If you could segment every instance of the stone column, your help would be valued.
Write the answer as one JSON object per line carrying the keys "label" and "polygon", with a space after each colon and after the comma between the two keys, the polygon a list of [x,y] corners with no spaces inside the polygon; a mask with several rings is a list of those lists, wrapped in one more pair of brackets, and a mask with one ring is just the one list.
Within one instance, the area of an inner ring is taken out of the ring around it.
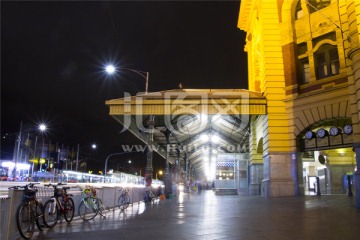
{"label": "stone column", "polygon": [[353,128],[354,146],[354,150],[356,154],[356,163],[357,169],[354,174],[355,182],[355,207],[360,209],[360,126],[359,122],[360,116],[360,101],[359,103],[360,95],[360,56],[359,39],[360,23],[357,18],[360,11],[360,7],[357,3],[356,5],[354,0],[347,0],[346,2],[348,19],[349,25],[349,29],[347,41],[345,41],[345,45],[349,50],[347,55],[351,60],[351,64],[352,72],[348,73],[351,84],[349,88],[350,101],[352,109],[352,122]]}
{"label": "stone column", "polygon": [[166,150],[166,154],[165,171],[164,179],[165,191],[165,195],[168,200],[170,194],[172,194],[172,178],[171,174],[169,170],[169,160],[170,142],[170,134],[172,133],[167,128],[165,133],[167,146]]}
{"label": "stone column", "polygon": [[154,122],[154,116],[150,114],[148,122],[149,126],[148,141],[147,162],[145,172],[146,172],[145,175],[146,186],[149,187],[151,186],[152,182],[153,168],[152,164],[153,148],[152,150],[153,140]]}
{"label": "stone column", "polygon": [[355,184],[355,207],[360,209],[360,138],[359,113],[360,109],[359,102],[360,96],[356,93],[359,93],[360,89],[360,48],[356,47],[351,49],[348,53],[349,58],[352,60],[352,71],[354,82],[355,90],[354,88],[355,93],[351,97],[352,101],[352,105],[356,105],[357,111],[352,114],[352,121],[354,133],[353,132],[354,138],[354,150],[356,154],[356,163],[357,169],[354,174]]}

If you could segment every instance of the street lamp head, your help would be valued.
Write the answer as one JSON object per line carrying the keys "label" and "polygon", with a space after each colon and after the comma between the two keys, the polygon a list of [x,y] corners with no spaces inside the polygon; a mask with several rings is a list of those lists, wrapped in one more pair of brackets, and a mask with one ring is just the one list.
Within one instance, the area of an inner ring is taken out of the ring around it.
{"label": "street lamp head", "polygon": [[41,132],[44,132],[47,128],[45,124],[39,124],[39,126],[38,127]]}
{"label": "street lamp head", "polygon": [[106,66],[105,69],[106,73],[108,73],[110,75],[116,72],[116,69],[114,65],[110,64]]}
{"label": "street lamp head", "polygon": [[123,67],[117,67],[112,64],[107,64],[104,68],[105,71],[107,75],[116,75],[117,71],[124,70],[130,71],[139,75],[143,78],[144,78],[146,82],[145,91],[146,95],[148,92],[148,86],[149,76],[149,72],[132,69]]}
{"label": "street lamp head", "polygon": [[92,146],[92,149],[96,149],[97,147],[97,145],[96,144],[92,144],[91,148]]}

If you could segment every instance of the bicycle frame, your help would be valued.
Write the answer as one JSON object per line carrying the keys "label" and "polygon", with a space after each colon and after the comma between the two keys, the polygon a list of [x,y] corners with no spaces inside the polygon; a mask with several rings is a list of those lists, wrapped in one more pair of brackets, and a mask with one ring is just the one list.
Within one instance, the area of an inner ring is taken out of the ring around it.
{"label": "bicycle frame", "polygon": [[30,183],[24,186],[13,186],[8,189],[20,189],[18,188],[24,189],[24,195],[22,203],[18,207],[16,211],[16,222],[18,230],[21,236],[25,239],[30,239],[33,235],[35,222],[37,227],[41,231],[43,227],[44,215],[41,199],[37,198],[36,195],[37,189],[33,188],[36,183]]}
{"label": "bicycle frame", "polygon": [[[52,186],[54,189],[54,193],[51,199],[53,201],[54,205],[54,207],[59,207],[60,213],[60,214],[64,214],[65,210],[65,208],[64,206],[68,200],[68,199],[71,195],[68,194],[66,190],[69,188],[63,187],[61,189],[57,187],[61,185],[67,185],[65,184],[58,183],[57,185],[50,185],[52,184],[44,185],[45,186]],[[61,190],[61,192],[59,195],[59,190]],[[55,213],[55,208],[54,211]]]}
{"label": "bicycle frame", "polygon": [[[55,226],[57,222],[57,221],[61,218],[62,214],[67,222],[71,222],[73,218],[74,207],[74,203],[71,197],[72,195],[67,193],[67,189],[71,188],[69,187],[58,187],[61,185],[67,185],[65,184],[59,183],[55,185],[49,184],[43,186],[52,187],[53,187],[54,191],[54,193],[52,197],[44,204],[45,214],[45,225],[51,228]],[[70,213],[70,215],[67,214]]]}
{"label": "bicycle frame", "polygon": [[66,195],[68,194],[63,194],[63,195],[55,197],[50,198],[54,201],[55,207],[58,207],[60,211],[60,215],[65,213],[65,209],[64,205],[66,204],[68,196]]}
{"label": "bicycle frame", "polygon": [[[30,207],[29,208],[29,209],[35,218],[35,220],[40,219],[38,218],[43,217],[43,214],[39,215],[37,209],[40,209],[42,212],[41,203],[41,199],[32,199],[34,200],[29,200],[22,202]],[[39,230],[43,229],[37,224]]]}
{"label": "bicycle frame", "polygon": [[120,195],[121,196],[127,196],[128,194],[128,189],[123,190],[125,189],[123,189],[118,190],[121,192]]}
{"label": "bicycle frame", "polygon": [[59,214],[63,214],[64,212],[64,208],[59,199],[62,197],[53,197],[55,196],[51,197],[52,202],[53,200],[53,205],[51,207],[51,212],[54,214],[56,212],[56,208],[57,208],[61,211],[60,212]]}
{"label": "bicycle frame", "polygon": [[[94,218],[98,214],[100,214],[103,218],[107,218],[106,217],[104,213],[105,208],[101,199],[97,197],[97,194],[95,189],[91,186],[88,186],[83,189],[82,193],[82,197],[81,201],[79,205],[78,212],[81,218],[85,220],[89,220]],[[87,209],[91,209],[92,211],[91,216],[84,216],[87,214],[82,214],[81,211],[87,211],[85,209]],[[83,204],[86,208],[82,208]]]}

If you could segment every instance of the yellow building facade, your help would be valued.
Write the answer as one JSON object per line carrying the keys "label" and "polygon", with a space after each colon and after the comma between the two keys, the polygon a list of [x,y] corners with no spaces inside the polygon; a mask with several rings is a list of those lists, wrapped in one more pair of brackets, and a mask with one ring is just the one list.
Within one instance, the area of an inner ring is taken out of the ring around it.
{"label": "yellow building facade", "polygon": [[349,193],[349,185],[355,184],[356,198],[355,205],[360,208],[360,174],[356,167],[360,162],[360,50],[359,46],[360,0],[241,0],[238,27],[246,33],[245,51],[248,55],[248,85],[250,91],[260,92],[267,98],[267,115],[253,117],[251,126],[249,176],[250,174],[250,194],[260,193],[265,197],[288,196],[307,194],[313,194],[319,190],[323,193]]}

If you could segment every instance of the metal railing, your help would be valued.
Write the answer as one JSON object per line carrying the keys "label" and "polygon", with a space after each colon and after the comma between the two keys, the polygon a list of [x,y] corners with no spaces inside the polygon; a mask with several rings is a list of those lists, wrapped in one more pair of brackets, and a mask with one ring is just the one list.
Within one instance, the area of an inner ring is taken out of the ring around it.
{"label": "metal railing", "polygon": [[[0,240],[16,239],[19,235],[16,226],[15,216],[16,210],[22,200],[23,196],[23,190],[10,189],[7,197],[0,198]],[[120,194],[120,186],[93,186],[97,191],[97,196],[102,199],[104,205],[106,209],[112,209],[117,207],[117,200]],[[143,201],[144,192],[145,190],[144,186],[138,186],[134,187],[129,187],[129,192],[131,204]],[[41,199],[44,204],[53,194],[53,189],[45,187],[38,187],[37,197]],[[81,186],[76,188],[69,190],[69,193],[73,194],[73,198],[75,205],[75,216],[77,216],[77,207],[79,206],[81,199],[81,190],[82,192]]]}

